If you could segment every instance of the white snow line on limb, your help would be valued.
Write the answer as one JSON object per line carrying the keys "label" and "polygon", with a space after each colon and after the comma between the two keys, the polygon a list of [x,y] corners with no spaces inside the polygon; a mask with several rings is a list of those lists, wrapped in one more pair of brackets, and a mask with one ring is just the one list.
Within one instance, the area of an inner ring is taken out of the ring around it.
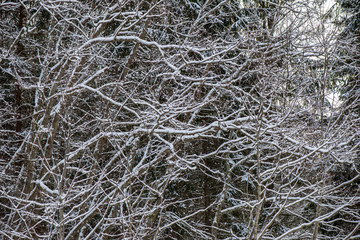
{"label": "white snow line on limb", "polygon": [[57,190],[52,190],[47,186],[40,180],[33,181],[35,182],[33,183],[37,184],[44,190],[51,195],[59,195],[59,191]]}
{"label": "white snow line on limb", "polygon": [[80,84],[79,87],[81,87],[93,92],[97,94],[101,97],[108,101],[117,106],[122,107],[126,110],[132,113],[138,118],[140,118],[140,117],[137,112],[123,105],[125,104],[121,103],[120,103],[103,94],[103,93],[98,90],[88,86],[84,84]]}
{"label": "white snow line on limb", "polygon": [[70,161],[72,160],[79,155],[83,151],[88,147],[92,145],[102,138],[106,134],[100,133],[98,134],[82,144],[81,147],[80,147],[74,151],[70,152],[68,156],[68,161]]}
{"label": "white snow line on limb", "polygon": [[136,36],[111,36],[109,37],[100,37],[92,39],[86,42],[81,46],[79,47],[79,51],[80,51],[89,47],[93,45],[93,44],[102,43],[108,43],[120,41],[127,42],[135,42],[139,43],[143,45],[156,47],[160,51],[161,55],[165,55],[164,54],[162,50],[165,49],[169,49],[173,48],[180,49],[184,49],[185,47],[173,44],[166,45],[162,45],[154,41],[148,41],[140,38]]}
{"label": "white snow line on limb", "polygon": [[332,216],[348,205],[345,204],[343,205],[342,205],[338,208],[329,213],[323,215],[319,217],[314,219],[311,221],[307,223],[300,224],[300,225],[296,227],[291,229],[280,236],[274,239],[277,240],[281,239],[283,238],[289,234],[301,229],[305,227],[311,226],[311,225],[324,220],[331,217]]}
{"label": "white snow line on limb", "polygon": [[200,213],[204,212],[208,209],[212,207],[212,206],[216,204],[214,203],[210,205],[206,208],[198,210],[193,213],[182,218],[180,218],[164,226],[159,229],[159,232],[177,223],[187,219]]}

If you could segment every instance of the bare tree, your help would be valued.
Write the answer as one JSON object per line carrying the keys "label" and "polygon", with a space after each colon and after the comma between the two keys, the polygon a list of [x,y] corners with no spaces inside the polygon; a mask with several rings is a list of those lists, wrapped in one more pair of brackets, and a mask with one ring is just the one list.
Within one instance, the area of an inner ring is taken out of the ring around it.
{"label": "bare tree", "polygon": [[[40,1],[1,3],[0,8],[4,34],[1,40],[1,76],[6,87],[0,92],[2,130],[0,208],[2,214],[0,236],[5,239],[276,239],[350,239],[358,234],[357,193],[358,174],[357,155],[359,144],[358,117],[328,101],[329,93],[336,94],[339,73],[338,28],[331,28],[323,3],[303,1],[286,2],[280,1],[195,0],[173,1],[137,0],[109,1]],[[8,100],[10,88],[15,100]],[[9,137],[14,132],[18,137]]]}

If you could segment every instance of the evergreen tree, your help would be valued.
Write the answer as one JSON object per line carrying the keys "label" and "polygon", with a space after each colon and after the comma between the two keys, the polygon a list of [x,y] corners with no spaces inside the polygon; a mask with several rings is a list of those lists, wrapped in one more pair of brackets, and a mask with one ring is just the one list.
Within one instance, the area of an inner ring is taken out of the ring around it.
{"label": "evergreen tree", "polygon": [[341,45],[343,46],[340,50],[342,55],[340,71],[343,81],[343,87],[341,91],[341,97],[350,114],[360,114],[360,108],[359,100],[360,94],[360,81],[359,83],[360,70],[360,5],[358,1],[352,0],[336,0],[340,7],[340,20],[337,22],[342,26],[343,30],[339,36]]}

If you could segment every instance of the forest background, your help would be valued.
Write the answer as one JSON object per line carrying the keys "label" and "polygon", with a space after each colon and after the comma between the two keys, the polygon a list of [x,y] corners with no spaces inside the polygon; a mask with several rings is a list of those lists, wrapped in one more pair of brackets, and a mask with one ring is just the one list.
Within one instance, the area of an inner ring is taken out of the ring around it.
{"label": "forest background", "polygon": [[323,1],[319,0],[50,0],[21,0],[0,2],[0,239],[293,239],[360,239],[360,151],[360,84],[360,4],[354,0]]}

